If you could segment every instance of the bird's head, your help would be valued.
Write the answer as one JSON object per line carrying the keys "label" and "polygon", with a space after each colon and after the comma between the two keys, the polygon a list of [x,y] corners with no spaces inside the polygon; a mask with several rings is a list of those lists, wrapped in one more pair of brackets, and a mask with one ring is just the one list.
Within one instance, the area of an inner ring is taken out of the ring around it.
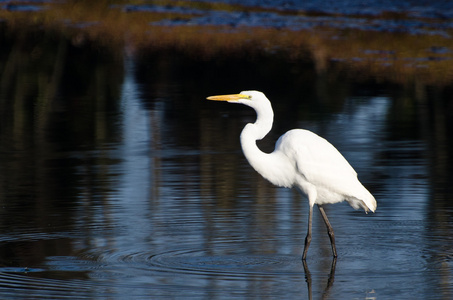
{"label": "bird's head", "polygon": [[238,94],[220,95],[207,97],[208,100],[221,101],[226,101],[230,103],[237,103],[244,104],[251,107],[256,107],[263,104],[264,103],[269,103],[269,101],[263,93],[258,91],[242,91],[242,92]]}

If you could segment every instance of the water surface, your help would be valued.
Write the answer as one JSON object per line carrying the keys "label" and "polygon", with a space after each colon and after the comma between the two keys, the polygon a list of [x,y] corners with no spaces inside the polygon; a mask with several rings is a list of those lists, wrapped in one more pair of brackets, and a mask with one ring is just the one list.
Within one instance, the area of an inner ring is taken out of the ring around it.
{"label": "water surface", "polygon": [[[365,75],[355,76],[333,64],[320,71],[309,57],[301,61],[269,53],[202,58],[179,49],[131,52],[91,45],[83,46],[64,36],[50,34],[10,43],[1,50],[0,106],[0,294],[2,298],[40,299],[57,298],[197,298],[215,299],[248,298],[403,299],[450,299],[453,295],[453,225],[451,139],[451,85],[429,85],[419,81],[403,84]],[[274,104],[275,127],[259,145],[265,151],[271,151],[278,136],[293,128],[307,128],[326,138],[342,152],[359,174],[359,178],[378,200],[376,214],[355,211],[345,203],[328,206],[326,211],[336,232],[338,259],[332,260],[329,241],[322,220],[315,210],[313,240],[305,266],[300,260],[307,225],[308,207],[306,200],[293,190],[274,187],[259,176],[247,163],[240,150],[239,135],[243,126],[256,118],[251,108],[231,104],[208,102],[205,97],[214,94],[235,93],[247,89],[263,90]]]}

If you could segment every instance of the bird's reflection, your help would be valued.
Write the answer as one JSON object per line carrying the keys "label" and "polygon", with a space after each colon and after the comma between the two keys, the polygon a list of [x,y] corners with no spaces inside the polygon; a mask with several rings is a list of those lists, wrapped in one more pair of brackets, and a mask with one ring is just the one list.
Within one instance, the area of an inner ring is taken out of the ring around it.
{"label": "bird's reflection", "polygon": [[[328,299],[329,294],[334,282],[335,275],[336,261],[336,257],[334,257],[332,261],[330,272],[326,287],[325,288],[322,294],[322,295],[321,299]],[[302,260],[303,266],[304,268],[308,291],[308,300],[312,300],[312,278],[306,260]]]}

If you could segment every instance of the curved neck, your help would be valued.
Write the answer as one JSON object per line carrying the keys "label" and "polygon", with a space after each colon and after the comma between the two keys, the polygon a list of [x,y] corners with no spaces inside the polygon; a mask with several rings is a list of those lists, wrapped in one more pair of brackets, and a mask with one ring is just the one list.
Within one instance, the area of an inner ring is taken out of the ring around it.
{"label": "curved neck", "polygon": [[255,123],[250,123],[246,125],[242,131],[240,136],[242,149],[247,159],[253,166],[252,162],[256,157],[256,156],[260,157],[262,155],[266,154],[259,149],[256,144],[256,141],[264,138],[269,132],[272,128],[273,122],[273,111],[270,102],[269,102],[257,107],[252,107],[255,109],[257,116]]}
{"label": "curved neck", "polygon": [[242,131],[240,136],[241,146],[244,154],[247,160],[250,164],[257,172],[261,174],[263,173],[264,165],[268,160],[267,158],[270,154],[261,151],[257,146],[256,141],[261,139],[271,130],[264,127],[264,125],[257,122],[252,124],[247,124]]}
{"label": "curved neck", "polygon": [[247,135],[249,139],[253,139],[254,141],[263,139],[270,131],[272,129],[274,114],[270,102],[262,104],[259,108],[252,107],[255,109],[257,116],[255,123],[246,125],[241,134],[241,143],[242,141],[242,136],[243,134]]}
{"label": "curved neck", "polygon": [[261,151],[256,145],[256,141],[264,138],[269,132],[272,128],[273,120],[273,111],[270,102],[268,102],[256,107],[251,107],[255,109],[257,116],[255,123],[250,123],[245,126],[241,133],[240,138],[242,149],[245,156],[254,169],[260,172],[257,168],[258,164],[267,154]]}
{"label": "curved neck", "polygon": [[274,176],[281,172],[281,168],[284,163],[284,159],[275,153],[266,153],[261,151],[255,142],[265,137],[272,128],[273,118],[273,112],[270,103],[268,109],[263,111],[257,111],[257,119],[255,123],[250,123],[245,126],[241,133],[240,138],[242,149],[245,156],[248,161],[253,168],[266,179],[275,185],[290,187],[290,182],[286,180],[285,176]]}

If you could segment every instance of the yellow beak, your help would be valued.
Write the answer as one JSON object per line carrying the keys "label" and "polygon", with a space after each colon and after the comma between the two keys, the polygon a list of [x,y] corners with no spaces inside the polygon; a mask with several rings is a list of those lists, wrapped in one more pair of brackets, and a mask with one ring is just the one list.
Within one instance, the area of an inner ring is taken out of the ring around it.
{"label": "yellow beak", "polygon": [[223,95],[211,96],[207,97],[207,100],[220,101],[237,101],[243,99],[249,99],[250,97],[251,96],[240,94],[232,94],[228,95]]}

